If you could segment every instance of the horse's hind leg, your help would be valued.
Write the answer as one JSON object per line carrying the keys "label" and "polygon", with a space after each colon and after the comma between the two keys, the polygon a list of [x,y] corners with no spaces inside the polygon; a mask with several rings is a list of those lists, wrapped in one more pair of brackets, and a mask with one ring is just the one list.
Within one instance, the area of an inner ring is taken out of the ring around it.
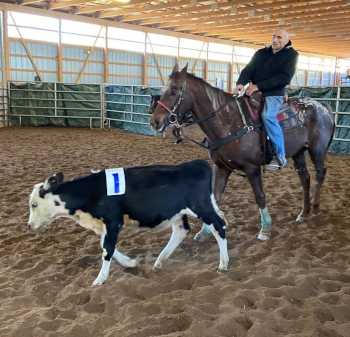
{"label": "horse's hind leg", "polygon": [[294,167],[299,176],[300,181],[303,188],[303,202],[302,211],[297,218],[296,221],[302,222],[306,222],[311,209],[310,202],[310,178],[305,159],[306,151],[304,148],[292,157],[294,163]]}
{"label": "horse's hind leg", "polygon": [[321,190],[323,183],[324,182],[327,170],[324,166],[324,160],[326,153],[326,149],[325,151],[309,150],[310,156],[313,163],[315,167],[316,173],[316,183],[314,187],[313,195],[312,202],[311,200],[312,207],[311,214],[314,215],[318,215],[320,212],[320,200]]}

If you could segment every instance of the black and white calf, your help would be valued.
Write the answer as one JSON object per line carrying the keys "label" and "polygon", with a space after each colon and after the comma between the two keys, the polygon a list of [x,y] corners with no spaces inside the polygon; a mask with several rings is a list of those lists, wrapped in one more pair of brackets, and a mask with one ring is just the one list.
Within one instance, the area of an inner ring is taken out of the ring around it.
{"label": "black and white calf", "polygon": [[124,194],[107,196],[106,174],[105,170],[83,177],[64,182],[62,173],[56,174],[42,183],[35,185],[30,197],[30,216],[28,225],[34,230],[50,224],[56,219],[63,217],[71,218],[85,228],[93,230],[101,236],[101,243],[103,264],[100,273],[92,285],[101,285],[108,277],[112,256],[122,265],[129,267],[136,267],[136,262],[115,249],[119,232],[123,225],[134,225],[147,228],[163,228],[172,226],[172,234],[170,240],[155,262],[154,268],[161,268],[163,263],[173,252],[186,236],[190,229],[187,219],[187,215],[197,217],[207,224],[212,231],[218,243],[220,251],[220,259],[219,270],[227,270],[228,261],[227,244],[225,236],[225,220],[214,199],[211,186],[212,180],[211,166],[202,159],[178,165],[159,165],[129,168],[124,169],[126,190]]}

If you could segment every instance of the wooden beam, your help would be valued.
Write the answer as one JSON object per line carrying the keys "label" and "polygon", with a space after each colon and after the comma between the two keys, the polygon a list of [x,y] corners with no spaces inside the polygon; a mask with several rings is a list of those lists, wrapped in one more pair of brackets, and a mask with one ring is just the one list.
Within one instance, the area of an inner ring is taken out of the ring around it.
{"label": "wooden beam", "polygon": [[[257,28],[274,28],[281,25],[278,24],[279,16],[271,17],[269,22],[265,22],[262,18],[257,18],[254,22],[251,20],[243,20],[238,22],[233,25],[229,25],[218,27],[215,30],[211,27],[202,26],[197,28],[191,29],[191,33],[201,33],[205,32],[218,33],[228,31],[226,32],[233,31],[246,30],[248,29],[256,31]],[[345,19],[350,18],[350,7],[348,11],[342,11],[334,13],[330,13],[326,15],[320,15],[316,13],[311,16],[305,16],[302,18],[285,18],[283,26],[286,27],[292,23],[304,24],[308,26],[318,23],[319,24],[325,24],[329,22],[334,23],[334,19],[333,15],[337,15],[337,19]],[[180,27],[175,28],[178,31],[183,30],[186,28]]]}
{"label": "wooden beam", "polygon": [[146,36],[148,39],[152,50],[153,56],[155,60],[158,70],[160,77],[162,81],[163,85],[165,85],[165,82],[162,75],[161,69],[158,63],[158,61],[154,52],[153,47],[153,46],[149,37],[148,33],[146,33]]}
{"label": "wooden beam", "polygon": [[[327,36],[331,39],[331,35],[336,35],[342,33],[346,35],[349,30],[350,19],[348,23],[343,25],[337,26],[338,25],[328,27],[323,29],[322,32],[318,33],[315,32],[315,29],[306,31],[302,29],[298,30],[290,30],[291,35],[290,39],[293,40],[300,38],[304,38],[308,37],[317,38],[323,36]],[[233,39],[251,39],[257,41],[261,40],[270,43],[272,35],[272,31],[270,30],[264,33],[260,33],[257,35],[253,34],[249,34],[249,32],[234,33],[230,32],[224,32],[218,36],[223,37],[229,37]],[[219,34],[211,33],[215,36]],[[211,37],[211,34],[207,35]]]}
{"label": "wooden beam", "polygon": [[144,20],[150,18],[162,17],[179,13],[181,13],[186,10],[192,10],[192,11],[196,8],[196,4],[191,4],[190,1],[180,1],[185,3],[185,6],[180,9],[176,9],[164,8],[164,5],[161,5],[159,9],[164,9],[162,10],[155,10],[150,13],[144,14],[123,16],[121,19],[122,22],[132,21],[139,20]]}
{"label": "wooden beam", "polygon": [[18,4],[22,5],[26,5],[35,3],[40,2],[46,1],[44,0],[22,0],[18,2],[20,3]]}
{"label": "wooden beam", "polygon": [[[143,12],[147,12],[154,11],[162,9],[167,8],[169,7],[169,3],[161,3],[157,5],[146,4],[145,5],[143,1],[144,6],[139,8],[126,9],[122,11],[108,12],[105,13],[100,16],[104,18],[109,17],[122,16],[120,21],[126,21],[138,20],[140,15],[142,18],[143,16],[148,14],[130,16],[130,18],[134,18],[131,20],[127,20],[129,17],[129,15],[135,14]],[[170,7],[174,6],[190,5],[191,1],[192,0],[181,0],[183,1],[178,1],[173,3]]]}
{"label": "wooden beam", "polygon": [[93,52],[97,41],[100,36],[100,34],[102,30],[103,26],[101,26],[98,34],[97,35],[93,45],[90,50],[84,63],[81,71],[76,82],[78,84],[79,84],[89,60]]}
{"label": "wooden beam", "polygon": [[92,0],[70,0],[72,1],[67,1],[57,2],[50,5],[50,9],[53,10],[65,8],[75,6],[80,5],[94,1]]}
{"label": "wooden beam", "polygon": [[[186,20],[195,18],[208,17],[210,18],[218,16],[227,15],[231,15],[232,8],[238,5],[243,5],[251,4],[251,1],[230,1],[228,2],[219,3],[215,9],[213,9],[212,4],[208,5],[199,6],[195,8],[197,10],[193,10],[193,8],[183,8],[173,12],[170,12],[165,18],[166,21],[171,21],[181,19],[186,19]],[[274,4],[268,3],[261,3],[264,1],[260,1],[259,4],[252,6],[239,7],[236,12],[243,13],[247,13],[251,11],[255,11],[263,9],[271,9],[271,7],[277,7],[295,4],[306,3],[310,2],[307,0],[281,0],[283,1],[274,2]],[[149,20],[144,22],[144,24],[152,24],[162,22],[155,18],[155,21]],[[177,14],[187,14],[191,12],[197,12],[192,14],[184,16],[177,16]],[[164,20],[164,12],[161,16],[162,16]],[[236,17],[238,15],[232,15]],[[161,15],[157,15],[158,17]]]}
{"label": "wooden beam", "polygon": [[112,1],[112,3],[104,5],[95,6],[91,6],[80,8],[77,14],[84,14],[94,12],[102,12],[108,9],[118,8],[120,9],[114,12],[106,12],[106,14],[109,13],[115,13],[115,14],[111,16],[118,16],[126,14],[130,11],[131,11],[131,13],[136,11],[136,8],[128,9],[130,8],[124,8],[131,5],[136,5],[140,4],[145,5],[147,4],[147,1],[141,0],[134,0],[127,3],[119,3],[115,1]]}
{"label": "wooden beam", "polygon": [[[241,14],[231,14],[231,8],[227,9],[227,5],[218,6],[218,9],[210,12],[207,11],[211,9],[212,5],[198,7],[196,13],[184,16],[178,16],[174,14],[184,14],[189,12],[189,10],[186,11],[183,9],[178,10],[177,13],[172,14],[165,17],[163,15],[163,21],[158,19],[150,20],[146,20],[141,24],[150,24],[161,23],[165,21],[191,20],[193,19],[206,17],[210,18],[206,21],[215,21],[211,19],[214,17],[220,17],[216,20],[223,20],[228,18],[234,20],[240,18],[248,18],[247,14],[242,14],[253,11],[255,16],[265,13],[261,15],[271,14],[270,10],[273,7],[290,5],[308,3],[308,0],[282,0],[284,1],[275,2],[273,6],[271,3],[260,4],[253,6],[240,7],[237,11]],[[261,12],[259,11],[264,9],[268,9],[268,11]],[[288,10],[283,8],[283,14]],[[276,13],[275,8],[272,12]],[[296,7],[293,7],[293,11]],[[219,9],[224,8],[221,10]]]}
{"label": "wooden beam", "polygon": [[20,36],[21,41],[31,62],[34,68],[37,75],[39,76],[41,82],[42,81],[43,83],[43,79],[41,74],[35,63],[35,62],[30,52],[24,39],[23,38],[21,33],[10,11],[9,14],[13,22],[15,27],[16,27],[17,31]]}
{"label": "wooden beam", "polygon": [[[151,17],[164,16],[164,13],[156,12],[159,10],[166,9],[170,7],[179,7],[185,5],[190,5],[191,1],[179,0],[181,1],[174,1],[170,3],[164,3],[157,5],[152,5],[142,10],[141,11],[149,11],[151,16],[142,16],[144,15],[135,16],[135,20],[143,19],[147,17]],[[226,5],[222,6],[219,4],[218,8],[222,7],[225,8],[230,7],[235,4],[236,5],[241,5],[250,4],[252,1],[243,0],[233,1],[235,0],[230,0],[224,4]],[[139,9],[131,9],[121,15],[125,15],[135,13],[139,13],[140,11]],[[186,7],[184,9],[180,9],[181,13],[186,13],[192,11],[195,7],[191,6],[190,8]],[[105,13],[108,17],[112,17],[120,15],[120,12],[116,13],[111,12],[109,13]],[[212,4],[205,6],[206,10],[211,10]],[[195,6],[199,4],[206,3],[205,1],[201,1],[196,4],[192,4]],[[174,10],[168,13],[170,14],[175,14]],[[203,5],[197,8],[204,8],[201,10],[205,10]],[[268,0],[262,0],[260,2],[270,1]],[[106,15],[102,17],[107,17]]]}
{"label": "wooden beam", "polygon": [[[232,24],[233,19],[236,23],[238,19],[248,20],[247,14],[238,14],[232,15],[231,10],[227,10],[216,14],[206,15],[201,13],[197,15],[185,16],[180,16],[173,19],[172,22],[165,22],[170,20],[166,17],[162,19],[164,23],[159,24],[159,28],[168,28],[177,26],[181,25],[185,26],[184,29],[191,29],[187,26],[197,26],[204,23],[207,27],[211,26],[216,27],[220,24]],[[288,5],[296,4],[288,9],[284,8],[273,10],[274,15],[280,14],[284,15],[287,13],[296,13],[305,11],[318,10],[322,8],[334,8],[338,7],[342,8],[348,5],[347,0],[342,0],[331,2],[329,1],[314,5],[301,5],[299,6],[295,5],[300,2],[287,3]],[[254,17],[261,17],[267,15],[271,15],[271,12],[268,10],[258,11],[254,10]],[[159,22],[159,20],[149,20],[141,23],[142,25],[147,24],[154,24]],[[208,20],[203,19],[204,17],[208,17]],[[192,20],[193,18],[197,18],[197,20]]]}

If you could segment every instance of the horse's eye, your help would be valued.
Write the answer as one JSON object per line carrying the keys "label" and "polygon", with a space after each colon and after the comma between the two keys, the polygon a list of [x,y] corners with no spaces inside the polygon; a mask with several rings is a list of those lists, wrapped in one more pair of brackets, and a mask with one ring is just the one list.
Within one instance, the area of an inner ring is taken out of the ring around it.
{"label": "horse's eye", "polygon": [[32,206],[32,208],[36,208],[38,206],[37,203],[33,203]]}

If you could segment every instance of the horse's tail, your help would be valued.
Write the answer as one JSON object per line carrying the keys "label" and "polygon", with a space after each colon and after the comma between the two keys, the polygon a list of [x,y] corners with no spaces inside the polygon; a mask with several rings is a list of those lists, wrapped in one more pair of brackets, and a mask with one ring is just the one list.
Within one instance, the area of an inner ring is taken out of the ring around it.
{"label": "horse's tail", "polygon": [[329,112],[331,117],[333,121],[333,128],[332,132],[327,148],[329,148],[332,142],[336,127],[333,115],[333,113],[332,109],[330,105],[326,103],[321,103]]}

